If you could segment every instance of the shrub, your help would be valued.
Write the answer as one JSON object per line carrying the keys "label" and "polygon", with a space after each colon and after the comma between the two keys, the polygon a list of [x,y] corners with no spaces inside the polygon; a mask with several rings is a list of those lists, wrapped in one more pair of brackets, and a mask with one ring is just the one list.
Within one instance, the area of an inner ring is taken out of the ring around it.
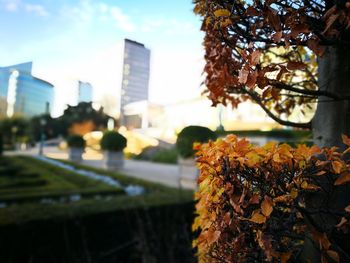
{"label": "shrub", "polygon": [[114,151],[121,151],[125,148],[127,144],[127,140],[124,136],[119,133],[115,131],[107,131],[109,132],[105,132],[102,138],[100,143],[101,147],[103,150]]}
{"label": "shrub", "polygon": [[[232,134],[225,139],[202,145],[198,152],[197,164],[200,170],[199,189],[196,194],[197,203],[196,207],[198,215],[193,224],[193,230],[200,230],[198,238],[194,241],[194,245],[198,250],[199,262],[263,262],[267,261],[280,262],[307,262],[310,255],[302,254],[308,258],[302,260],[298,257],[304,249],[304,240],[319,254],[319,262],[325,262],[331,259],[335,261],[347,262],[347,254],[349,242],[343,242],[349,238],[350,199],[349,195],[341,203],[333,202],[341,192],[349,192],[350,166],[344,161],[346,152],[350,151],[350,147],[343,153],[337,152],[335,148],[308,147],[304,145],[293,148],[286,144],[269,143],[262,147],[254,147],[245,139],[238,139]],[[350,146],[350,139],[344,136],[344,142]]]}
{"label": "shrub", "polygon": [[175,147],[171,149],[161,149],[155,153],[153,157],[150,159],[154,162],[162,163],[175,164],[177,163],[177,159],[178,153]]}
{"label": "shrub", "polygon": [[199,126],[188,126],[183,129],[179,134],[176,143],[177,149],[179,153],[179,155],[183,157],[184,158],[188,158],[194,156],[193,144],[196,142],[202,143],[207,142],[211,139],[214,140],[218,137],[217,136],[214,132],[209,129],[205,127]]}
{"label": "shrub", "polygon": [[67,143],[69,147],[80,148],[85,148],[86,143],[82,136],[78,135],[72,135],[67,138]]}

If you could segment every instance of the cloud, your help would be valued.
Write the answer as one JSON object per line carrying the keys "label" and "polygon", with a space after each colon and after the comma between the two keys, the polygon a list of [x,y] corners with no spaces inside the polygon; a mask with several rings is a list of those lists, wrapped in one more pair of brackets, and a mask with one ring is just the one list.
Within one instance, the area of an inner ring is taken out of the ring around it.
{"label": "cloud", "polygon": [[128,16],[124,13],[123,13],[121,9],[115,6],[110,8],[110,12],[112,17],[115,21],[116,22],[116,26],[121,29],[128,32],[132,32],[136,30],[136,26],[130,20],[129,16]]}
{"label": "cloud", "polygon": [[2,1],[4,4],[4,6],[7,11],[14,12],[18,10],[21,3],[21,1],[19,0],[6,0]]}
{"label": "cloud", "polygon": [[46,10],[44,6],[37,4],[26,4],[25,6],[25,10],[30,13],[33,13],[37,15],[42,17],[46,17],[50,15],[49,14],[47,10]]}

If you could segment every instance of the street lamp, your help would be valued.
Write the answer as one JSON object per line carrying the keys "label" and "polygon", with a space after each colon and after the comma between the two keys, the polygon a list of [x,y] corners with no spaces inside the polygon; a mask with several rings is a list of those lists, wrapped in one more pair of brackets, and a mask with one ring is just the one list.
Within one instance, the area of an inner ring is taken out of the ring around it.
{"label": "street lamp", "polygon": [[40,140],[39,151],[39,155],[43,155],[43,151],[44,143],[45,138],[44,127],[46,124],[46,120],[43,118],[41,118],[40,121]]}

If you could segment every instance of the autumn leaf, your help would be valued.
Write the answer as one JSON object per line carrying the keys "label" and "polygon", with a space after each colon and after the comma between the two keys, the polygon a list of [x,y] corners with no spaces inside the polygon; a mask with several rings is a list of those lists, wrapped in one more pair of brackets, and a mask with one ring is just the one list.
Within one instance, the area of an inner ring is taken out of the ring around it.
{"label": "autumn leaf", "polygon": [[249,203],[252,204],[258,204],[260,200],[260,196],[256,194],[255,194],[250,198]]}
{"label": "autumn leaf", "polygon": [[227,17],[231,15],[229,14],[231,14],[229,10],[225,9],[219,9],[215,11],[214,10],[214,15],[217,17]]}
{"label": "autumn leaf", "polygon": [[349,221],[344,217],[342,217],[340,222],[336,225],[335,226],[335,227],[340,228],[341,227]]}
{"label": "autumn leaf", "polygon": [[264,216],[269,217],[273,210],[273,203],[270,197],[266,196],[265,195],[263,202],[261,204],[261,210]]}
{"label": "autumn leaf", "polygon": [[256,50],[252,52],[250,62],[251,65],[254,66],[258,64],[260,59],[261,53],[259,50]]}
{"label": "autumn leaf", "polygon": [[289,61],[287,64],[287,69],[292,70],[302,70],[306,68],[306,65],[302,62]]}
{"label": "autumn leaf", "polygon": [[275,43],[279,43],[281,41],[282,35],[282,31],[280,31],[276,32],[276,33],[272,35],[272,39]]}
{"label": "autumn leaf", "polygon": [[282,253],[280,258],[281,262],[282,263],[287,263],[291,256],[292,256],[292,252],[285,252],[287,253]]}
{"label": "autumn leaf", "polygon": [[350,205],[346,206],[348,207],[344,207],[346,208],[344,209],[346,212],[350,213]]}
{"label": "autumn leaf", "polygon": [[342,135],[342,139],[343,143],[347,145],[348,146],[350,146],[350,139],[347,135],[343,134]]}
{"label": "autumn leaf", "polygon": [[221,234],[221,231],[212,231],[208,230],[207,235],[207,239],[208,245],[210,245],[217,241],[219,238]]}
{"label": "autumn leaf", "polygon": [[340,260],[339,256],[337,252],[332,250],[328,250],[326,251],[328,255],[328,256],[334,260],[335,262],[339,263],[340,261]]}
{"label": "autumn leaf", "polygon": [[342,171],[341,170],[342,166],[343,166],[341,162],[337,161],[333,161],[332,164],[333,171],[338,174]]}
{"label": "autumn leaf", "polygon": [[249,72],[249,71],[243,68],[243,70],[242,68],[239,72],[239,82],[243,84],[245,84],[247,81],[248,76]]}
{"label": "autumn leaf", "polygon": [[262,224],[266,222],[266,217],[263,215],[259,213],[254,213],[250,219],[248,220],[250,221],[258,224]]}
{"label": "autumn leaf", "polygon": [[341,185],[346,183],[350,181],[350,173],[349,171],[345,171],[347,172],[342,173],[337,179],[334,184],[335,185]]}

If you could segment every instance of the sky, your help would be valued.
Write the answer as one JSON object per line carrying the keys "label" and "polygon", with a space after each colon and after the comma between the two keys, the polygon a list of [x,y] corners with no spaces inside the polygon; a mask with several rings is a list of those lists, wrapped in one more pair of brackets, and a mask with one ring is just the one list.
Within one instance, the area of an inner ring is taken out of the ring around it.
{"label": "sky", "polygon": [[125,37],[142,43],[151,50],[150,101],[161,104],[170,104],[200,96],[201,91],[200,84],[203,79],[201,75],[204,64],[202,42],[203,34],[200,30],[200,18],[192,13],[193,4],[191,0],[166,1],[162,0],[42,0],[35,1],[18,0],[0,0],[0,66],[6,66],[29,61],[33,61],[33,75],[50,82],[55,86],[56,101],[53,110],[53,115],[59,115],[67,103],[73,104],[76,100],[76,84],[78,80],[90,82],[94,89],[94,100],[113,103],[118,99],[121,80],[122,42]]}

